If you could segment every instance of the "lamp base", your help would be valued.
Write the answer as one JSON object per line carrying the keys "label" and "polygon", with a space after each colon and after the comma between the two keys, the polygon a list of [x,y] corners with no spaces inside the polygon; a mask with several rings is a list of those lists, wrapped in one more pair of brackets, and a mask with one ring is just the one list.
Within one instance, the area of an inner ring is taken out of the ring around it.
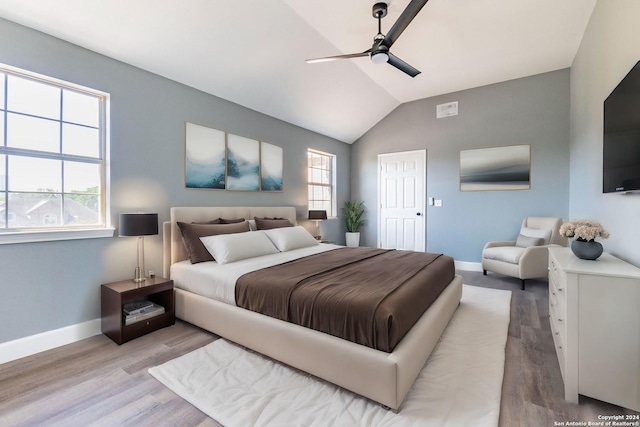
{"label": "lamp base", "polygon": [[147,279],[145,277],[141,275],[141,271],[140,267],[136,267],[134,273],[134,277],[133,282],[138,283],[143,282]]}

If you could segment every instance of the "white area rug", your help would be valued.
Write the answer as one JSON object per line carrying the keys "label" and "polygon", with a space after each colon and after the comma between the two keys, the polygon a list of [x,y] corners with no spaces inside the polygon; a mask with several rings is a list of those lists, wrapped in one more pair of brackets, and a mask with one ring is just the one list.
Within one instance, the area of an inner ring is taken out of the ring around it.
{"label": "white area rug", "polygon": [[498,426],[507,334],[510,317],[511,292],[464,285],[462,301],[433,352],[397,414],[353,393],[295,370],[221,339],[188,354],[159,366],[149,369],[149,373],[177,394],[226,427],[245,426],[457,426]]}

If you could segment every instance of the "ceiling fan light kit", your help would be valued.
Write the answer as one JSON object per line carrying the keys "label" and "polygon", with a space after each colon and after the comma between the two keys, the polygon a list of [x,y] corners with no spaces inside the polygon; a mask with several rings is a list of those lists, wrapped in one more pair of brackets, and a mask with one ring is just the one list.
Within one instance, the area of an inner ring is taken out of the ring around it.
{"label": "ceiling fan light kit", "polygon": [[369,56],[374,64],[381,64],[388,63],[408,75],[415,78],[421,72],[394,55],[389,51],[391,47],[406,28],[417,15],[428,0],[412,0],[385,36],[381,31],[381,20],[387,15],[388,7],[386,3],[382,2],[375,3],[372,8],[372,16],[378,20],[378,33],[374,38],[372,48],[360,53],[333,56],[320,58],[308,59],[306,63],[313,63],[322,62],[340,59],[348,59],[360,57]]}

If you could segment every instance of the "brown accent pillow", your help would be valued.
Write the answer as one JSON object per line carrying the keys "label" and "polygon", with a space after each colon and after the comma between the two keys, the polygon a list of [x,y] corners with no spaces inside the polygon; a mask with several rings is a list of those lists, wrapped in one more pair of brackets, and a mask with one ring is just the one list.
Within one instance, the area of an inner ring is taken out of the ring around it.
{"label": "brown accent pillow", "polygon": [[220,223],[223,224],[231,224],[244,222],[245,220],[244,218],[230,219],[219,218]]}
{"label": "brown accent pillow", "polygon": [[254,217],[255,223],[256,221],[256,226],[257,230],[263,230],[279,228],[286,227],[293,227],[293,225],[288,219],[282,218],[266,218],[268,217],[262,218]]}
{"label": "brown accent pillow", "polygon": [[192,224],[222,224],[222,222],[220,218],[216,219],[214,219],[209,221],[195,222],[190,223]]}
{"label": "brown accent pillow", "polygon": [[202,237],[214,235],[238,233],[250,231],[249,223],[246,220],[241,223],[227,224],[190,224],[182,222],[177,222],[182,234],[182,238],[185,249],[192,264],[208,261],[214,261],[213,256],[209,253],[200,239]]}

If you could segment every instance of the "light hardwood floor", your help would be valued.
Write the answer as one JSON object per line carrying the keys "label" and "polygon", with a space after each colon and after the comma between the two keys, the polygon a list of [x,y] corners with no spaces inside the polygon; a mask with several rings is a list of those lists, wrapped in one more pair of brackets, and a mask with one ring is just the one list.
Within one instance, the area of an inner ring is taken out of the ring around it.
{"label": "light hardwood floor", "polygon": [[[179,320],[174,326],[160,330],[120,346],[102,335],[12,362],[0,365],[0,426],[116,426],[127,425],[150,426],[220,426],[215,422],[171,392],[149,375],[147,369],[212,342],[216,336]],[[581,396],[579,405],[564,402],[563,388],[548,321],[548,297],[546,281],[529,280],[525,291],[521,291],[519,280],[492,274],[486,277],[474,272],[460,272],[466,284],[512,290],[512,304],[500,417],[500,426],[554,426],[554,422],[581,421],[598,421],[598,415],[638,414],[632,411]]]}

